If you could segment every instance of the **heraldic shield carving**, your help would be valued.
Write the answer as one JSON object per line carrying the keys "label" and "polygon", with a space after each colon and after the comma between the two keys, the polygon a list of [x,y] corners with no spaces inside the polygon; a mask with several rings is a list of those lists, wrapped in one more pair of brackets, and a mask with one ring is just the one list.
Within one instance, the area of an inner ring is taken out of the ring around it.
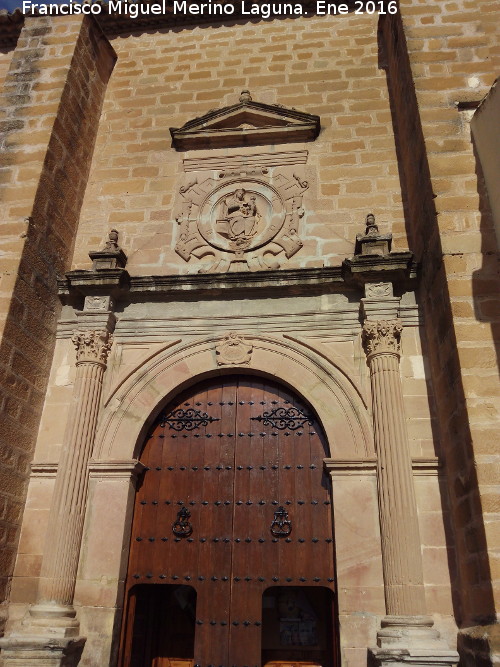
{"label": "heraldic shield carving", "polygon": [[200,272],[224,272],[230,270],[253,270],[279,268],[280,264],[274,257],[283,253],[288,259],[299,251],[303,244],[298,235],[300,220],[304,214],[302,203],[303,194],[308,187],[308,183],[292,172],[281,171],[270,176],[271,169],[253,169],[254,174],[243,176],[220,172],[217,179],[211,176],[193,176],[179,191],[182,198],[180,214],[176,217],[179,227],[179,235],[175,250],[187,262],[192,257],[205,260]]}

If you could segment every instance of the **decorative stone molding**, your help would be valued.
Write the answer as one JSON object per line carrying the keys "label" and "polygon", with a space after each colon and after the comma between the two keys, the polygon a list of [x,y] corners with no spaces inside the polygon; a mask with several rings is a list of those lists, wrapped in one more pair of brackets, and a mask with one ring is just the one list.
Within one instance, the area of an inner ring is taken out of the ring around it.
{"label": "decorative stone molding", "polygon": [[297,142],[312,141],[318,136],[320,129],[320,117],[278,105],[269,105],[253,101],[248,90],[243,90],[240,96],[238,104],[210,111],[204,115],[187,122],[180,128],[170,128],[173,147],[177,150],[207,149],[259,145],[270,145]]}
{"label": "decorative stone molding", "polygon": [[55,478],[57,473],[58,467],[58,463],[37,463],[35,462],[31,464],[31,478]]}
{"label": "decorative stone molding", "polygon": [[[374,458],[366,459],[339,460],[328,458],[323,459],[324,468],[330,475],[339,476],[364,475],[376,475],[377,460]],[[425,458],[418,457],[412,459],[412,472],[414,477],[437,477],[443,474],[442,465],[437,457]]]}
{"label": "decorative stone molding", "polygon": [[201,171],[218,171],[220,177],[229,173],[241,176],[247,175],[249,170],[253,172],[258,171],[263,172],[263,169],[275,167],[282,167],[290,165],[304,165],[307,163],[308,153],[307,149],[299,151],[274,152],[270,153],[257,153],[250,155],[229,155],[188,158],[183,159],[184,172]]}
{"label": "decorative stone molding", "polygon": [[135,458],[130,460],[115,460],[105,461],[89,460],[88,467],[90,478],[135,479],[145,471],[145,465]]}
{"label": "decorative stone molding", "polygon": [[323,459],[324,469],[332,476],[372,475],[376,475],[376,459],[346,460],[337,460],[329,458]]}
{"label": "decorative stone molding", "polygon": [[[244,336],[244,343],[253,345],[251,361],[252,372],[266,374],[271,373],[306,397],[316,411],[330,442],[335,444],[336,456],[344,458],[368,458],[374,455],[372,431],[363,397],[357,384],[335,364],[295,341],[265,333]],[[215,344],[223,342],[223,335],[219,338],[212,335],[194,341],[187,338],[182,344],[162,350],[145,363],[141,363],[107,395],[94,450],[95,458],[105,460],[138,458],[137,448],[145,415],[158,412],[159,397],[172,395],[194,378],[202,378],[224,370],[216,361]]]}
{"label": "decorative stone molding", "polygon": [[98,330],[96,331],[88,330],[86,331],[78,331],[73,334],[72,341],[76,348],[77,360],[77,365],[84,363],[99,363],[105,366],[109,352],[110,352],[113,340],[113,336],[106,330]]}
{"label": "decorative stone molding", "polygon": [[305,212],[302,206],[303,194],[309,187],[300,166],[283,169],[270,169],[266,167],[247,167],[238,171],[220,171],[216,178],[209,172],[189,177],[179,191],[181,201],[176,219],[179,226],[179,234],[175,250],[187,262],[192,258],[199,259],[208,255],[212,262],[200,268],[200,272],[227,272],[234,263],[241,270],[277,269],[280,265],[273,257],[283,252],[288,260],[304,245],[299,237],[300,222]]}
{"label": "decorative stone molding", "polygon": [[383,354],[391,353],[400,356],[401,350],[401,346],[400,341],[403,328],[400,319],[393,320],[372,321],[366,320],[363,326],[362,335],[363,345],[368,358],[376,354]]}
{"label": "decorative stone molding", "polygon": [[222,342],[217,344],[215,348],[217,363],[219,365],[247,365],[250,363],[253,345],[246,342],[242,336],[236,332],[229,332],[224,338]]}
{"label": "decorative stone molding", "polygon": [[374,283],[366,283],[365,288],[365,298],[382,298],[393,297],[393,288],[392,283],[388,282],[378,282]]}
{"label": "decorative stone molding", "polygon": [[86,296],[84,304],[84,311],[93,312],[105,312],[113,310],[113,302],[110,296]]}

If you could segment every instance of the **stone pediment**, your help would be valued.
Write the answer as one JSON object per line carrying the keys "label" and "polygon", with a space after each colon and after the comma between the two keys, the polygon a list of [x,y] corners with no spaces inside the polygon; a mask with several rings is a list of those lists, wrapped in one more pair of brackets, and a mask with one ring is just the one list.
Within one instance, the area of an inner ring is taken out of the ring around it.
{"label": "stone pediment", "polygon": [[243,91],[238,104],[211,111],[201,117],[188,121],[182,128],[170,128],[173,147],[178,150],[207,149],[311,141],[318,136],[320,129],[320,117],[277,105],[269,105],[253,101],[248,91]]}

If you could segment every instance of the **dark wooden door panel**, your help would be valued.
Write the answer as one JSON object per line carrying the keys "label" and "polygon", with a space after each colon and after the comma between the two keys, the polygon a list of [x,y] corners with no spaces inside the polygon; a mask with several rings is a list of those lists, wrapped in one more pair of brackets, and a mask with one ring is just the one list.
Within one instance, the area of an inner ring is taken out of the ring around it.
{"label": "dark wooden door panel", "polygon": [[[147,438],[141,458],[147,469],[136,495],[127,581],[128,591],[136,584],[190,584],[197,592],[196,624],[193,663],[202,666],[253,667],[261,664],[262,594],[271,586],[334,586],[332,525],[328,482],[323,472],[322,459],[327,455],[319,427],[309,407],[285,388],[252,376],[224,376],[206,381],[184,392],[163,411]],[[273,519],[282,507],[291,525],[291,534],[272,532]],[[134,642],[130,635],[134,625],[129,618],[124,631],[121,665],[128,667],[127,657]],[[149,667],[159,660],[180,657],[173,655],[152,655],[152,647],[146,650],[144,666]],[[175,521],[185,522],[177,525],[185,534],[173,534]],[[129,617],[134,614],[133,599],[129,606]]]}

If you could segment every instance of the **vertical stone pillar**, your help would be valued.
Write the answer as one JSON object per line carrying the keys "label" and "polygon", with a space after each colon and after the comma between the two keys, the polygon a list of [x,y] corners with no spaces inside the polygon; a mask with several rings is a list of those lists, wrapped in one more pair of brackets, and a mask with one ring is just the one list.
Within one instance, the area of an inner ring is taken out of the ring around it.
{"label": "vertical stone pillar", "polygon": [[378,634],[378,648],[369,652],[376,665],[395,665],[412,664],[419,665],[456,664],[459,656],[439,640],[439,633],[432,628],[433,620],[426,615],[426,609],[418,519],[412,471],[412,465],[406,428],[403,398],[399,369],[402,324],[399,319],[385,320],[366,320],[363,327],[362,338],[370,370],[374,435],[377,457],[377,472],[384,584],[387,615]]}
{"label": "vertical stone pillar", "polygon": [[44,625],[50,618],[54,632],[59,624],[65,636],[76,634],[79,625],[73,620],[75,612],[72,606],[85,512],[88,481],[88,465],[94,441],[101,398],[102,380],[112,342],[112,335],[106,329],[79,331],[74,334],[72,340],[76,347],[77,359],[77,368],[71,408],[65,434],[65,443],[58,469],[48,526],[46,547],[44,553],[37,603],[31,610],[34,625],[39,621]]}
{"label": "vertical stone pillar", "polygon": [[23,624],[22,630],[0,640],[4,667],[19,665],[25,667],[72,667],[78,664],[85,641],[85,637],[78,637],[79,625],[73,605],[73,601],[86,506],[88,483],[88,465],[94,442],[101,399],[103,377],[112,341],[111,331],[115,318],[111,312],[98,313],[79,313],[81,323],[87,328],[74,333],[72,340],[76,348],[76,375],[72,398],[50,511],[46,544],[43,557],[37,604],[30,609],[30,616]]}
{"label": "vertical stone pillar", "polygon": [[377,466],[379,493],[379,503],[386,605],[387,614],[391,616],[417,616],[426,614],[423,581],[420,536],[410,454],[405,419],[402,390],[399,371],[401,324],[399,320],[368,321],[363,326],[363,342],[368,360],[371,381],[374,434],[377,453]]}

